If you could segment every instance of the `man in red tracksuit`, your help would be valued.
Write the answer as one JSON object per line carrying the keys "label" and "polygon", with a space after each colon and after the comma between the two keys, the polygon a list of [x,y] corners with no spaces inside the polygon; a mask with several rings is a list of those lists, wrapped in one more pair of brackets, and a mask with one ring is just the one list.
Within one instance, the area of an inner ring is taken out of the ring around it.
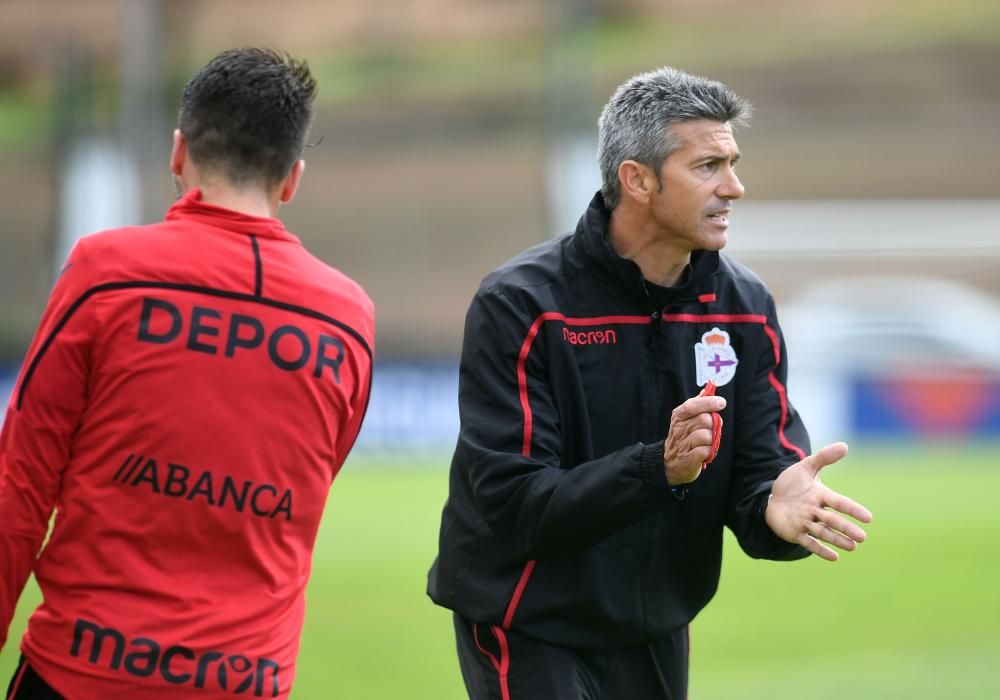
{"label": "man in red tracksuit", "polygon": [[[185,86],[170,165],[183,194],[161,223],[107,231],[80,239],[62,270],[14,388],[0,443],[0,646],[24,583],[33,570],[44,597],[20,644],[23,656],[8,693],[11,698],[101,699],[287,697],[293,681],[313,546],[328,490],[359,432],[369,397],[374,333],[372,301],[356,283],[312,256],[275,216],[280,203],[291,201],[304,170],[301,155],[313,110],[315,83],[306,64],[275,52],[243,48],[218,55]],[[56,515],[49,542],[41,549],[53,509]]]}

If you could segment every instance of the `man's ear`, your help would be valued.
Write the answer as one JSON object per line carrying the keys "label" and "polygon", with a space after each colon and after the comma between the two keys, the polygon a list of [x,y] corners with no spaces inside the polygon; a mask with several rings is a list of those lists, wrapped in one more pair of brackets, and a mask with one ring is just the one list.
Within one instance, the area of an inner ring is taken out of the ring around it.
{"label": "man's ear", "polygon": [[288,203],[292,201],[300,183],[305,167],[305,161],[299,158],[294,164],[290,172],[282,182],[280,186],[279,203]]}
{"label": "man's ear", "polygon": [[173,175],[180,177],[188,156],[186,140],[179,129],[175,129],[173,133],[173,140],[170,158],[170,169]]}
{"label": "man's ear", "polygon": [[618,175],[623,195],[627,195],[631,199],[644,204],[649,202],[652,194],[658,187],[655,176],[651,168],[634,160],[626,160],[621,163],[618,170]]}

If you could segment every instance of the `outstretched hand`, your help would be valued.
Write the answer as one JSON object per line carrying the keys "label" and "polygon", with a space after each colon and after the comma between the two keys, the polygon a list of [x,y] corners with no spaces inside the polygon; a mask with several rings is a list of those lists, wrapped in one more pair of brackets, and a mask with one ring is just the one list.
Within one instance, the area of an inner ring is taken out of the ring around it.
{"label": "outstretched hand", "polygon": [[783,471],[774,482],[770,499],[765,512],[765,519],[769,527],[780,537],[786,541],[799,544],[810,552],[830,561],[836,561],[839,555],[824,543],[852,552],[866,537],[865,531],[844,515],[865,523],[871,522],[873,516],[865,507],[823,485],[819,477],[821,469],[840,460],[847,454],[848,446],[840,441],[827,446]]}

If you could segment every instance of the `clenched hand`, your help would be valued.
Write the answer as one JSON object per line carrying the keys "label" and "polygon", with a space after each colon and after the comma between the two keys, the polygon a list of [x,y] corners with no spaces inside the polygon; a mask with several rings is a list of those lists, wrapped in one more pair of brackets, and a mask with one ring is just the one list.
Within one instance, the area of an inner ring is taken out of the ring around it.
{"label": "clenched hand", "polygon": [[667,438],[665,442],[663,459],[668,483],[672,486],[680,485],[692,482],[701,474],[703,463],[710,461],[713,442],[713,423],[712,414],[720,412],[726,405],[725,399],[717,396],[699,396],[689,399],[673,410]]}

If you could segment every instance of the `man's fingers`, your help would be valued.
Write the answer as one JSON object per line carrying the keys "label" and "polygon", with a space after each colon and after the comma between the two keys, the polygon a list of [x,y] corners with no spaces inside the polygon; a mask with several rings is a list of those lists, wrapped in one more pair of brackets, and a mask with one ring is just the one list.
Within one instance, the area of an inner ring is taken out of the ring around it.
{"label": "man's fingers", "polygon": [[705,431],[711,434],[712,426],[712,413],[701,413],[684,420],[673,419],[670,428],[670,436],[679,441],[684,441],[686,444],[691,438],[691,436],[701,431]]}
{"label": "man's fingers", "polygon": [[853,551],[857,548],[857,544],[853,539],[821,522],[809,522],[806,527],[807,533],[816,539],[828,543],[846,551]]}
{"label": "man's fingers", "polygon": [[798,544],[810,552],[828,561],[837,561],[839,557],[835,551],[823,545],[813,537],[805,533],[801,533],[796,539]]}
{"label": "man's fingers", "polygon": [[693,432],[685,439],[682,445],[682,453],[685,463],[699,465],[709,457],[711,452],[712,438],[711,431],[706,429],[701,429]]}
{"label": "man's fingers", "polygon": [[841,533],[856,543],[864,542],[867,538],[866,532],[860,527],[836,513],[823,510],[818,515],[818,519],[823,525],[832,530]]}
{"label": "man's fingers", "polygon": [[848,447],[846,443],[838,442],[826,446],[804,459],[803,463],[810,467],[814,474],[818,473],[822,468],[838,461],[844,457],[848,451]]}
{"label": "man's fingers", "polygon": [[845,496],[830,490],[826,495],[823,500],[824,505],[846,515],[848,515],[861,522],[868,523],[872,522],[872,515],[870,511],[862,505]]}
{"label": "man's fingers", "polygon": [[710,445],[704,445],[693,449],[689,451],[690,462],[699,466],[709,459],[711,451]]}
{"label": "man's fingers", "polygon": [[688,437],[687,443],[691,451],[702,447],[709,448],[711,447],[713,439],[713,434],[711,429],[705,428],[694,430]]}
{"label": "man's fingers", "polygon": [[698,396],[689,399],[673,410],[673,415],[675,420],[680,421],[687,420],[701,414],[717,412],[723,410],[726,405],[726,401],[723,397],[715,396]]}

